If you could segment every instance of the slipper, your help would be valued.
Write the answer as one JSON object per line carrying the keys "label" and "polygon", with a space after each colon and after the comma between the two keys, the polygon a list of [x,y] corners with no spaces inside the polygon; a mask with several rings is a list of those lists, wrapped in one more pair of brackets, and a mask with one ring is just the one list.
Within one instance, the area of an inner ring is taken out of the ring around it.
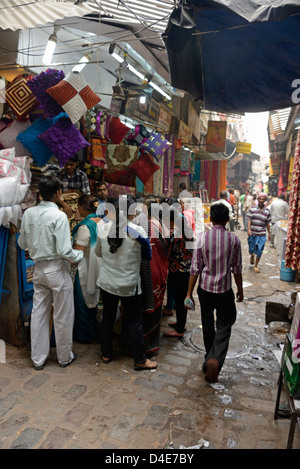
{"label": "slipper", "polygon": [[101,356],[102,360],[102,362],[106,364],[110,363],[111,359],[112,358],[107,358],[103,356]]}
{"label": "slipper", "polygon": [[152,361],[148,359],[147,359],[145,363],[141,364],[134,364],[134,369],[138,371],[143,370],[153,370],[157,368],[157,363]]}
{"label": "slipper", "polygon": [[258,267],[254,267],[253,269],[255,273],[256,271],[256,273],[260,272],[260,269]]}
{"label": "slipper", "polygon": [[163,311],[163,315],[166,316],[173,316],[174,313],[173,310],[170,310],[166,308],[164,308]]}
{"label": "slipper", "polygon": [[184,337],[184,333],[179,333],[175,330],[169,330],[171,331],[166,331],[164,334],[163,332],[163,336],[171,338],[177,338],[182,339]]}

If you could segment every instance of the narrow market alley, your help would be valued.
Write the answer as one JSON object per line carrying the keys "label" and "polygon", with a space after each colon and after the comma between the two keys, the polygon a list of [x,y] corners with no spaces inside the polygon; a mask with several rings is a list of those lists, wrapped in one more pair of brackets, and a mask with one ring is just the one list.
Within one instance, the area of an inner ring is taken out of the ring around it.
{"label": "narrow market alley", "polygon": [[[288,306],[291,302],[291,293],[300,291],[300,284],[280,281],[278,252],[267,243],[261,261],[261,273],[254,273],[249,261],[246,232],[239,230],[235,232],[242,242],[243,252],[245,299],[243,303],[237,303],[237,321],[233,328],[230,347],[223,369],[216,384],[206,384],[201,368],[204,354],[198,299],[196,302],[196,311],[188,314],[187,332],[183,341],[162,337],[160,350],[157,355],[158,367],[155,371],[134,371],[132,358],[116,352],[116,357],[110,364],[102,364],[99,343],[87,345],[74,342],[74,350],[78,355],[77,361],[67,368],[60,368],[57,364],[54,348],[43,371],[35,371],[30,360],[29,344],[22,348],[6,345],[6,363],[0,363],[1,376],[0,385],[0,449],[133,449],[172,450],[197,446],[203,449],[286,449],[290,421],[288,417],[274,420],[274,413],[280,364],[274,352],[280,350],[278,344],[284,341],[285,333],[271,332],[265,323],[265,310],[267,300]],[[300,449],[300,432],[296,425],[293,448]],[[163,317],[161,334],[168,326],[169,317]],[[284,393],[281,405],[285,405]]]}

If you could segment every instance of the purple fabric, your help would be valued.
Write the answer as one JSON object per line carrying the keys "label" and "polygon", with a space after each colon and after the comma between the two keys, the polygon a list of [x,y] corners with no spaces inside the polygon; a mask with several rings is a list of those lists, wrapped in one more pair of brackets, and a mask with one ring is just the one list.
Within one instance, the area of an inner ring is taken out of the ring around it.
{"label": "purple fabric", "polygon": [[48,69],[42,72],[30,80],[27,81],[27,85],[36,97],[45,112],[46,116],[50,118],[55,116],[64,110],[60,106],[49,94],[45,93],[47,89],[55,85],[62,80],[66,76],[62,70]]}
{"label": "purple fabric", "polygon": [[163,155],[167,150],[171,144],[170,143],[162,134],[156,131],[153,131],[150,135],[141,145],[146,151],[153,155],[156,160],[159,161],[159,157]]}
{"label": "purple fabric", "polygon": [[102,113],[100,110],[98,114],[97,113],[96,122],[96,130],[99,136],[103,138],[103,136],[101,130],[101,121]]}
{"label": "purple fabric", "polygon": [[63,167],[68,160],[76,153],[83,148],[90,145],[81,134],[69,118],[61,118],[49,129],[38,136],[52,151],[55,156],[57,157],[60,167]]}

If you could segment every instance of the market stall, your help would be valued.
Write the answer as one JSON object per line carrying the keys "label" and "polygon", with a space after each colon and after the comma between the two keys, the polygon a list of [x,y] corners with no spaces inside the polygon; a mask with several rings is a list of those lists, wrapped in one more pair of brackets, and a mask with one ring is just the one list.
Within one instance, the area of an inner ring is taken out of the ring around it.
{"label": "market stall", "polygon": [[[32,301],[32,273],[33,265],[27,254],[18,249],[16,236],[25,210],[39,202],[38,183],[41,176],[48,174],[57,174],[74,154],[79,154],[78,168],[88,176],[91,192],[94,193],[95,183],[102,180],[108,183],[109,196],[116,197],[122,194],[135,194],[138,186],[144,193],[169,194],[173,174],[174,152],[174,136],[165,134],[153,128],[148,128],[141,124],[127,126],[119,115],[101,107],[100,98],[93,91],[81,73],[71,71],[66,76],[63,71],[50,68],[34,76],[27,74],[19,75],[10,82],[4,79],[6,91],[6,101],[0,121],[0,144],[2,149],[0,153],[0,225],[10,231],[2,269],[3,273],[8,264],[15,265],[17,269],[6,269],[3,278],[3,290],[8,293],[2,295],[0,306],[0,337],[11,343],[20,344],[23,340],[24,324],[28,325]],[[62,194],[75,211],[77,200],[70,194]],[[74,216],[70,224],[70,233],[77,220]],[[11,327],[10,322],[18,323],[18,328]],[[12,298],[19,300],[10,305]],[[13,285],[11,291],[6,285]]]}

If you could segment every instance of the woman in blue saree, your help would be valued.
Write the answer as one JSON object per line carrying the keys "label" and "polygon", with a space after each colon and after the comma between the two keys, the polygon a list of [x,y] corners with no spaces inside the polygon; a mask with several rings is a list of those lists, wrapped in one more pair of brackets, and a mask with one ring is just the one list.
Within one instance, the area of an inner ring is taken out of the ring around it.
{"label": "woman in blue saree", "polygon": [[97,323],[96,317],[100,291],[96,284],[100,269],[101,263],[101,259],[95,255],[95,246],[97,238],[98,228],[103,222],[100,217],[96,215],[97,201],[95,197],[88,195],[83,195],[78,200],[78,209],[80,216],[85,218],[81,222],[76,225],[73,230],[73,245],[74,249],[83,250],[84,254],[83,258],[78,264],[74,280],[74,292],[75,314],[74,329],[73,331],[75,340],[82,343],[90,343],[94,341]]}

